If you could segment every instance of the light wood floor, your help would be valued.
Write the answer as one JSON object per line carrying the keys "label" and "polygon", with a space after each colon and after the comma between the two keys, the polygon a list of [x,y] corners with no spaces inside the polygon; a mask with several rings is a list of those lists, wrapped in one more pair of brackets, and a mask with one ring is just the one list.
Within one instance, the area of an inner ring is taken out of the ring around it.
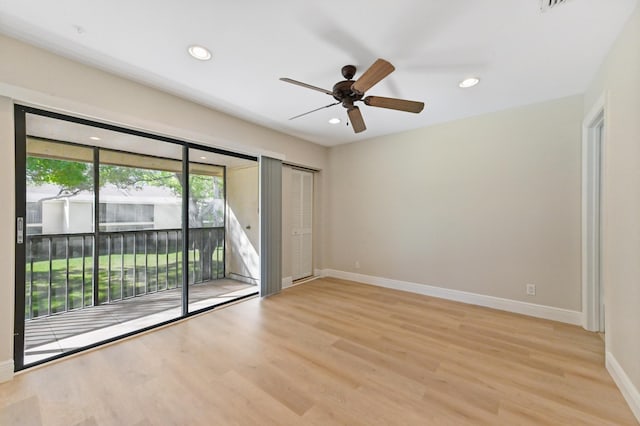
{"label": "light wood floor", "polygon": [[394,424],[398,425],[525,424],[581,425],[636,424],[632,414],[604,368],[603,343],[599,336],[577,327],[432,298],[331,279],[321,279],[292,288],[265,300],[253,299],[113,345],[18,375],[13,381],[0,386],[0,425],[205,425]]}

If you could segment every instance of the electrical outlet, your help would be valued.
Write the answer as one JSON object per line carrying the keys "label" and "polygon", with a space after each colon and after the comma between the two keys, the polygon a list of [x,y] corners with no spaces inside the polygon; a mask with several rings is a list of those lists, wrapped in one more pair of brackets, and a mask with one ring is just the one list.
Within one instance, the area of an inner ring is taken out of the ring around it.
{"label": "electrical outlet", "polygon": [[360,263],[357,259],[355,262],[355,267],[356,269],[360,269]]}
{"label": "electrical outlet", "polygon": [[527,284],[526,287],[526,294],[530,296],[535,296],[536,294],[536,288],[535,284]]}

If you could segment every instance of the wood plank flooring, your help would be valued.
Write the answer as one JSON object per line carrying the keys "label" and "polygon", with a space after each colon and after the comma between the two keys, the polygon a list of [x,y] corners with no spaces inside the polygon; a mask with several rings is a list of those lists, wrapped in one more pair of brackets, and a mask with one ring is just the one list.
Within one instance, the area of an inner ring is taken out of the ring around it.
{"label": "wood plank flooring", "polygon": [[18,375],[12,382],[0,385],[0,425],[302,425],[359,425],[569,424],[573,425],[638,424],[604,367],[603,343],[598,335],[573,326],[412,294],[333,279],[321,279],[288,289],[268,299],[253,299],[190,319],[147,334]]}

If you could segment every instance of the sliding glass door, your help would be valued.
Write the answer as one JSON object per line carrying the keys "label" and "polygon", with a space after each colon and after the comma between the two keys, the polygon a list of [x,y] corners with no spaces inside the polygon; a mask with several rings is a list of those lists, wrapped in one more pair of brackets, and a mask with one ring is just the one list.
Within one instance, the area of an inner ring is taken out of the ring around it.
{"label": "sliding glass door", "polygon": [[[26,206],[24,247],[25,245],[24,318],[34,325],[25,337],[27,361],[34,360],[60,352],[59,344],[48,344],[56,339],[47,319],[62,313],[93,306],[94,244],[95,238],[93,225],[94,181],[93,149],[63,144],[37,138],[28,138],[26,142]],[[60,328],[57,333],[64,334],[65,330]]]}
{"label": "sliding glass door", "polygon": [[[259,269],[259,261],[253,246],[236,247],[235,242],[242,235],[246,241],[248,233],[255,233],[258,228],[257,219],[258,181],[249,180],[237,185],[234,178],[239,170],[257,170],[257,162],[240,159],[226,159],[222,156],[199,149],[189,149],[189,194],[188,198],[189,214],[189,303],[188,308],[190,312],[227,302],[256,293],[258,281],[248,280],[237,274],[237,264],[248,265],[255,264]],[[254,200],[253,207],[244,208],[256,217],[255,221],[247,221],[243,229],[231,219],[235,215],[230,207],[238,197]]]}
{"label": "sliding glass door", "polygon": [[[182,276],[181,259],[182,217],[181,146],[165,146],[163,142],[140,138],[135,142],[138,150],[163,152],[164,157],[136,154],[100,148],[98,152],[99,174],[98,225],[99,259],[98,306],[108,306],[108,319],[104,318],[94,340],[118,337],[120,329],[137,330],[147,326],[172,320],[182,316]],[[111,321],[110,328],[101,325]]]}
{"label": "sliding glass door", "polygon": [[[15,356],[16,368],[20,369],[141,331],[258,292],[257,283],[235,278],[227,272],[227,171],[256,166],[256,158],[193,146],[189,143],[23,107],[16,107],[16,211],[18,233],[16,243],[16,303]],[[244,263],[256,262],[254,258],[245,257]],[[252,194],[254,188],[240,189]]]}
{"label": "sliding glass door", "polygon": [[197,150],[189,149],[189,181],[188,204],[189,226],[189,262],[188,275],[190,287],[189,292],[189,310],[193,311],[216,303],[215,294],[211,292],[210,283],[218,279],[223,279],[225,274],[224,261],[224,201],[224,179],[225,171],[223,167],[207,164],[207,153]]}

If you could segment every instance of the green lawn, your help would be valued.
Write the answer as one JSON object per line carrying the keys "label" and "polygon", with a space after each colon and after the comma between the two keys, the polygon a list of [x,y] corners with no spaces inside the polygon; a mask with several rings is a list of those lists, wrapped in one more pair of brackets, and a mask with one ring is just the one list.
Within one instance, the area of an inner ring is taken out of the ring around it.
{"label": "green lawn", "polygon": [[[103,255],[99,257],[98,291],[100,303],[118,300],[137,294],[181,286],[182,278],[182,251],[169,252],[168,262],[166,254],[147,254]],[[51,261],[51,314],[81,307],[84,289],[84,306],[92,305],[93,295],[92,281],[93,277],[93,257],[85,257],[85,271],[83,280],[82,257],[68,259],[68,270],[66,259],[56,259]],[[33,262],[33,270],[30,264],[26,264],[26,295],[25,318],[30,318],[29,309],[29,294],[33,297],[32,305],[33,317],[49,314],[49,261]],[[189,251],[189,265],[190,283],[195,276],[196,283],[202,279],[200,251]],[[223,273],[223,247],[217,247],[212,254],[212,278],[220,277]],[[110,276],[109,280],[109,257],[111,261]],[[66,281],[67,273],[69,278],[67,287]],[[219,258],[220,262],[215,261]]]}

